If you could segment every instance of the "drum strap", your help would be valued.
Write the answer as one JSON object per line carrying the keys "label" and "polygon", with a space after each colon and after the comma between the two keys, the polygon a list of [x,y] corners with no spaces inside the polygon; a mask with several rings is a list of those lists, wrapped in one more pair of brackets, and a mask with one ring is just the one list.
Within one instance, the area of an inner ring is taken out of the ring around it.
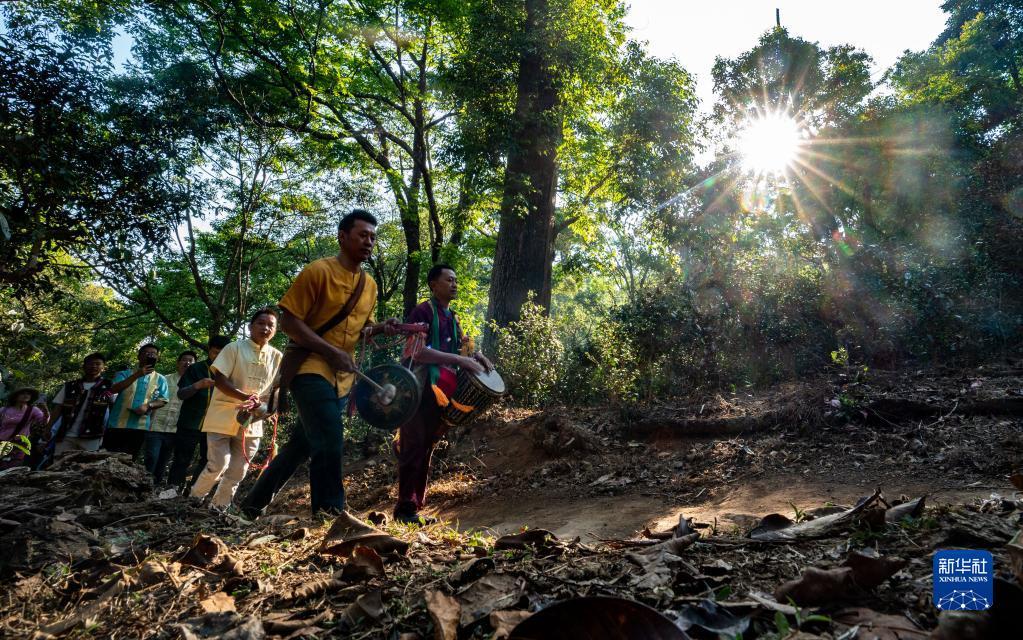
{"label": "drum strap", "polygon": [[[441,375],[439,365],[432,364],[428,365],[429,381],[438,405],[443,408],[450,404],[456,409],[465,413],[473,411],[474,407],[462,404],[448,397],[438,384]],[[440,326],[438,306],[432,297],[430,303],[433,314],[431,329],[430,347],[440,350],[443,350],[440,338]],[[450,353],[460,353],[461,333],[456,314],[452,309],[452,336]]]}

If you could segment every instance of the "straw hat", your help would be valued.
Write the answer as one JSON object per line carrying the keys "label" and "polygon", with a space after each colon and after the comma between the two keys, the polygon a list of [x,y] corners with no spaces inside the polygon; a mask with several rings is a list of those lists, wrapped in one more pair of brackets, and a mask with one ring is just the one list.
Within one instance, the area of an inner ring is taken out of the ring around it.
{"label": "straw hat", "polygon": [[16,398],[22,393],[30,393],[30,398],[28,404],[31,405],[36,403],[41,393],[36,389],[29,387],[21,387],[9,394],[7,398],[7,402],[9,406],[13,406]]}

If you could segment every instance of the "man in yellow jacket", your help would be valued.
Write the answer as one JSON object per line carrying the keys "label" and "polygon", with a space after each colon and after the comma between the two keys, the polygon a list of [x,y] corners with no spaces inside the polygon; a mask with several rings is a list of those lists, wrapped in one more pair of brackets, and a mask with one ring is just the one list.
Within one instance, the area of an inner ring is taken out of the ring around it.
{"label": "man in yellow jacket", "polygon": [[211,499],[211,507],[225,509],[230,505],[237,487],[244,477],[251,459],[257,451],[262,433],[262,420],[256,419],[243,426],[237,419],[239,410],[245,409],[258,415],[258,407],[267,403],[276,377],[282,356],[281,352],[268,344],[277,329],[277,312],[266,307],[254,313],[249,324],[249,338],[232,342],[222,349],[211,367],[215,386],[202,428],[207,438],[207,465],[192,486],[191,497],[202,499],[220,481],[219,486]]}

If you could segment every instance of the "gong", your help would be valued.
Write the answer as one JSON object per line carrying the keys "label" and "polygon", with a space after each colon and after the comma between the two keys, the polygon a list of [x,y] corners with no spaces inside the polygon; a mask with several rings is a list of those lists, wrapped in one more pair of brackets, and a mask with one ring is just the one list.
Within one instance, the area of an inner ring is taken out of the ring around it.
{"label": "gong", "polygon": [[382,396],[379,390],[362,378],[355,383],[354,396],[356,407],[361,417],[371,426],[382,429],[393,429],[408,421],[418,408],[421,397],[420,385],[414,374],[406,368],[396,364],[385,364],[368,369],[363,374],[381,387],[389,390],[393,387],[393,398],[389,394]]}

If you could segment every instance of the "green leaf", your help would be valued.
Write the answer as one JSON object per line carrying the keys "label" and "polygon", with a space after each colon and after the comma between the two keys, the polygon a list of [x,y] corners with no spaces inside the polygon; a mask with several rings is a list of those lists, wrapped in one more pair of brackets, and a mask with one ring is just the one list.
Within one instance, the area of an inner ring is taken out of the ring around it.
{"label": "green leaf", "polygon": [[787,635],[790,631],[790,626],[786,616],[781,611],[775,613],[774,622],[777,632],[782,636]]}

